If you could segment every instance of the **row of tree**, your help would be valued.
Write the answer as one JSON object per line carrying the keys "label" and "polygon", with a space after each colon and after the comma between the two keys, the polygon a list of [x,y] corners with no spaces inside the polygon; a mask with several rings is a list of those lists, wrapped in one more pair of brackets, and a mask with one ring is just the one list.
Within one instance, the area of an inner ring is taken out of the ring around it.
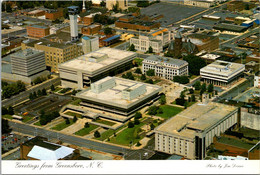
{"label": "row of tree", "polygon": [[47,95],[47,92],[45,88],[44,87],[41,91],[40,89],[36,92],[38,93],[34,92],[29,94],[29,99],[32,100],[37,99],[35,98]]}
{"label": "row of tree", "polygon": [[43,111],[41,111],[40,116],[40,123],[41,125],[45,125],[50,122],[54,119],[60,116],[58,111],[55,111],[48,114],[44,114],[46,113]]}
{"label": "row of tree", "polygon": [[2,106],[2,110],[0,111],[2,111],[2,115],[10,114],[8,115],[14,115],[14,110],[12,106],[7,107],[9,108],[3,107]]}
{"label": "row of tree", "polygon": [[207,87],[206,83],[203,83],[202,86],[200,81],[198,81],[192,86],[196,89],[194,90],[200,90],[200,94],[201,96],[204,92],[208,91],[206,92],[211,93],[214,91],[214,87],[213,84],[209,84]]}
{"label": "row of tree", "polygon": [[2,84],[2,98],[10,98],[12,96],[19,94],[21,92],[25,91],[26,89],[25,84],[21,81],[20,80],[15,83],[10,84],[6,83]]}
{"label": "row of tree", "polygon": [[189,83],[189,79],[188,76],[174,76],[173,81],[176,82],[177,82],[181,84],[185,84]]}

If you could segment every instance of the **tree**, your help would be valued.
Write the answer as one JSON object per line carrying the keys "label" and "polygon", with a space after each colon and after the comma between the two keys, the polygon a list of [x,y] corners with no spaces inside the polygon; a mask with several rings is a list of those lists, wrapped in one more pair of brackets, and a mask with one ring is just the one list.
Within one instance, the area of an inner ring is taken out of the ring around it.
{"label": "tree", "polygon": [[140,8],[136,7],[128,7],[128,12],[133,13],[137,13],[135,12],[139,13],[140,12]]}
{"label": "tree", "polygon": [[150,4],[148,0],[145,0],[141,1],[137,1],[137,7],[148,7]]}
{"label": "tree", "polygon": [[154,69],[149,69],[146,73],[146,75],[151,76],[155,76],[155,72]]}
{"label": "tree", "polygon": [[55,88],[53,84],[52,84],[50,88],[51,88],[51,91],[55,91]]}
{"label": "tree", "polygon": [[2,127],[1,125],[2,130],[2,134],[7,134],[11,132],[12,130],[9,125],[8,122],[9,121],[2,118],[2,123],[1,121]]}
{"label": "tree", "polygon": [[20,92],[27,90],[26,89],[25,84],[21,81],[20,80],[16,82],[17,91]]}
{"label": "tree", "polygon": [[101,7],[105,7],[106,6],[106,2],[105,1],[101,1],[100,5]]}
{"label": "tree", "polygon": [[155,127],[153,123],[150,124],[150,129],[153,130],[154,130]]}
{"label": "tree", "polygon": [[76,116],[75,117],[74,115],[73,120],[74,123],[78,120]]}
{"label": "tree", "polygon": [[142,114],[140,112],[136,112],[134,116],[135,119],[139,119],[142,118]]}
{"label": "tree", "polygon": [[137,119],[134,120],[134,125],[136,125],[140,124],[140,121]]}
{"label": "tree", "polygon": [[99,132],[100,131],[95,131],[94,136],[95,138],[99,138],[101,136]]}
{"label": "tree", "polygon": [[177,105],[185,106],[184,105],[184,104],[186,100],[183,98],[177,98],[175,101]]}
{"label": "tree", "polygon": [[146,80],[146,78],[145,74],[142,74],[140,78],[142,80]]}
{"label": "tree", "polygon": [[86,122],[84,126],[85,128],[89,128],[90,126],[88,122]]}
{"label": "tree", "polygon": [[65,123],[66,125],[70,124],[70,120],[67,118],[66,117]]}
{"label": "tree", "polygon": [[157,114],[157,110],[160,108],[157,106],[152,106],[148,108],[148,114],[151,115],[156,115]]}
{"label": "tree", "polygon": [[191,96],[191,101],[194,102],[196,101],[195,95],[193,93]]}
{"label": "tree", "polygon": [[185,84],[189,83],[189,79],[188,76],[174,76],[173,81],[176,82],[177,82],[181,84]]}
{"label": "tree", "polygon": [[162,114],[163,112],[162,108],[158,108],[157,112],[158,114]]}
{"label": "tree", "polygon": [[39,97],[42,96],[42,92],[43,91],[39,90],[38,89],[37,94]]}
{"label": "tree", "polygon": [[30,93],[29,95],[29,99],[32,100],[34,99],[33,93]]}
{"label": "tree", "polygon": [[190,88],[189,91],[190,94],[193,94],[194,92],[193,88]]}
{"label": "tree", "polygon": [[134,127],[134,123],[130,121],[128,124],[128,128],[133,128]]}
{"label": "tree", "polygon": [[245,10],[249,10],[250,8],[249,4],[247,2],[245,5]]}
{"label": "tree", "polygon": [[33,97],[34,99],[38,97],[37,96],[36,92],[33,92]]}
{"label": "tree", "polygon": [[141,146],[141,143],[138,141],[136,145],[137,146]]}
{"label": "tree", "polygon": [[42,90],[42,95],[47,95],[46,89],[44,87]]}
{"label": "tree", "polygon": [[12,13],[12,8],[10,4],[8,3],[7,2],[6,8],[6,12],[10,13],[11,11]]}
{"label": "tree", "polygon": [[10,115],[14,115],[14,110],[12,106],[9,106],[8,111],[9,116]]}
{"label": "tree", "polygon": [[214,91],[214,87],[213,84],[209,84],[207,89],[208,89],[209,94],[210,93]]}
{"label": "tree", "polygon": [[129,80],[134,80],[134,77],[132,73],[131,72],[127,72],[127,73],[122,75],[122,78],[131,79]]}
{"label": "tree", "polygon": [[188,104],[187,100],[186,102],[185,100],[184,106],[185,110],[187,108]]}
{"label": "tree", "polygon": [[215,95],[218,95],[218,92],[219,91],[215,90]]}
{"label": "tree", "polygon": [[129,51],[136,51],[135,48],[134,44],[131,44],[129,47]]}
{"label": "tree", "polygon": [[201,90],[203,93],[206,92],[207,89],[206,84],[207,83],[203,83],[201,87]]}
{"label": "tree", "polygon": [[104,30],[105,35],[109,35],[113,34],[112,28],[108,27],[105,27]]}
{"label": "tree", "polygon": [[196,90],[200,90],[201,89],[201,85],[200,81],[196,81],[198,82],[194,82],[196,83],[193,85],[195,89]]}
{"label": "tree", "polygon": [[188,65],[189,73],[190,73],[194,75],[200,75],[200,69],[206,66],[206,64],[205,60],[204,60],[197,56],[189,55],[188,56],[184,56],[183,59],[188,62],[189,66]]}
{"label": "tree", "polygon": [[144,82],[146,83],[153,84],[153,80],[151,79],[149,79]]}
{"label": "tree", "polygon": [[153,48],[150,46],[148,49],[148,53],[153,53]]}
{"label": "tree", "polygon": [[4,115],[8,114],[8,109],[6,107],[2,107],[2,111],[1,109],[2,113],[2,115]]}
{"label": "tree", "polygon": [[113,12],[118,13],[119,11],[119,6],[118,1],[114,6],[113,4],[112,10]]}
{"label": "tree", "polygon": [[166,99],[165,95],[163,95],[159,98],[161,99],[159,100],[161,105],[164,105],[166,103]]}
{"label": "tree", "polygon": [[135,71],[135,73],[140,74],[142,74],[142,72],[140,68],[137,68]]}

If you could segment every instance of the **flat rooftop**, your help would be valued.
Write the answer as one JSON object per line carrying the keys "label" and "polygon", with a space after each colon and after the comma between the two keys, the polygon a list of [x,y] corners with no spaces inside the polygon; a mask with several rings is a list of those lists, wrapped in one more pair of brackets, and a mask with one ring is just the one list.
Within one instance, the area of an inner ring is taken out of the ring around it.
{"label": "flat rooftop", "polygon": [[246,67],[242,64],[230,62],[222,61],[220,60],[218,60],[214,62],[199,70],[202,72],[207,72],[211,73],[224,75],[226,76],[230,76],[230,75],[240,71],[240,70],[245,68]]}
{"label": "flat rooftop", "polygon": [[[148,84],[131,80],[115,77],[107,77],[105,78],[100,80],[95,83],[99,84],[110,79],[114,79],[116,84],[115,86],[108,89],[102,92],[98,93],[93,92],[90,88],[87,89],[80,92],[76,94],[76,96],[82,99],[86,99],[96,101],[102,103],[119,107],[128,108],[133,105],[144,100],[152,95],[157,93],[163,89],[160,86]],[[131,100],[127,100],[122,98],[122,92],[127,89],[136,88],[142,85],[145,84],[146,86],[146,92],[139,96]]]}
{"label": "flat rooftop", "polygon": [[36,40],[29,42],[31,41],[27,42],[26,41],[26,45],[30,47],[34,47],[35,44],[49,46],[47,47],[51,47],[63,49],[68,47],[72,45],[71,44],[67,44],[67,45],[61,43],[55,42],[50,41],[45,39],[38,39],[40,40]]}
{"label": "flat rooftop", "polygon": [[11,56],[19,57],[22,58],[29,57],[36,54],[40,53],[44,53],[41,51],[40,51],[28,48],[29,49],[21,50],[12,54]]}
{"label": "flat rooftop", "polygon": [[196,130],[204,131],[205,130],[213,125],[225,117],[229,114],[237,109],[236,107],[222,104],[218,103],[210,102],[207,104],[197,103],[188,108],[167,121],[163,124],[159,126],[156,130],[159,131],[186,137],[187,138],[191,138],[191,139],[195,137]]}
{"label": "flat rooftop", "polygon": [[188,64],[186,61],[178,59],[176,59],[168,57],[163,57],[155,55],[152,55],[148,57],[143,60],[147,60],[163,63],[167,63],[175,65],[180,66],[187,64]]}
{"label": "flat rooftop", "polygon": [[95,71],[97,71],[101,70],[106,67],[116,63],[122,61],[127,58],[133,57],[137,54],[134,52],[126,51],[105,47],[102,48],[96,51],[92,52],[89,53],[76,58],[68,61],[59,65],[60,68],[64,68],[82,71],[82,72],[86,72],[91,74]]}
{"label": "flat rooftop", "polygon": [[33,26],[28,26],[31,27],[44,29],[48,29],[50,27],[38,25],[31,25]]}

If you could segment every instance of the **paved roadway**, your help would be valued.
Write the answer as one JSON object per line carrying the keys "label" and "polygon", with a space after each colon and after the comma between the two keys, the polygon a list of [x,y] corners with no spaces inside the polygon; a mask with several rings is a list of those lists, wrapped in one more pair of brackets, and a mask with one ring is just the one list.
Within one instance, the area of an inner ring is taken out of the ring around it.
{"label": "paved roadway", "polygon": [[16,160],[20,158],[20,149],[19,149],[13,153],[6,156],[1,159],[3,160]]}
{"label": "paved roadway", "polygon": [[[105,143],[97,142],[74,136],[61,133],[60,132],[47,130],[43,128],[39,128],[32,125],[27,125],[27,124],[10,121],[9,120],[9,124],[12,129],[17,132],[30,135],[38,136],[42,136],[48,138],[48,140],[53,139],[55,138],[67,143],[76,145],[81,147],[85,147],[91,149],[97,150],[103,152],[107,152],[113,154],[119,155],[122,154],[125,158],[126,159],[131,160],[146,159],[153,155],[154,151],[146,149],[150,147],[152,150],[152,146],[149,146],[145,149],[135,150],[133,150],[114,145],[112,145]],[[144,156],[144,153],[148,152],[148,156]],[[154,141],[150,144],[154,145]]]}
{"label": "paved roadway", "polygon": [[9,107],[7,106],[14,105],[23,101],[29,98],[29,94],[35,92],[33,91],[38,91],[40,88],[40,90],[44,88],[47,90],[48,89],[49,89],[52,84],[57,85],[61,84],[60,83],[60,78],[58,77],[56,78],[54,78],[48,81],[45,81],[44,83],[34,86],[31,88],[23,92],[8,99],[2,100],[2,106]]}

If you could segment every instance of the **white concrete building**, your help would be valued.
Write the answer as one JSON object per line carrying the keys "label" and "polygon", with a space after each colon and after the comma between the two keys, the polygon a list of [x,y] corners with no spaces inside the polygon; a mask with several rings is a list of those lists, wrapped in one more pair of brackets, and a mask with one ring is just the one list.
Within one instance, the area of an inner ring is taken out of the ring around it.
{"label": "white concrete building", "polygon": [[45,57],[44,52],[30,49],[26,49],[17,52],[11,55],[11,61],[12,73],[18,75],[29,77],[33,75],[37,74],[46,70]]}
{"label": "white concrete building", "polygon": [[243,73],[245,69],[245,65],[236,63],[218,60],[200,69],[200,73],[201,77],[204,81],[204,82],[213,84],[221,86],[226,86],[232,82],[233,81],[239,78]]}
{"label": "white concrete building", "polygon": [[79,105],[92,108],[102,111],[100,112],[107,112],[124,116],[124,118],[132,114],[136,111],[142,108],[152,101],[156,100],[160,97],[159,94],[163,88],[157,85],[153,85],[117,77],[111,77],[107,77],[102,79],[96,82],[91,84],[91,87],[76,94],[76,97],[80,98],[82,101]]}
{"label": "white concrete building", "polygon": [[213,141],[213,136],[220,136],[220,133],[222,133],[236,124],[238,120],[238,108],[233,106],[226,105],[218,103],[211,102],[209,103],[198,103],[193,105],[170,119],[155,129],[155,150],[158,151],[170,154],[175,154],[183,156],[189,159],[204,159],[206,156],[206,149]]}
{"label": "white concrete building", "polygon": [[103,78],[107,76],[113,76],[126,70],[131,68],[133,59],[138,55],[134,52],[125,51],[106,47],[100,49],[86,54],[58,65],[59,69],[61,81],[61,85],[64,87],[77,88],[81,89],[85,87],[90,86],[90,83],[94,82]]}
{"label": "white concrete building", "polygon": [[142,63],[142,73],[145,74],[148,70],[152,69],[155,71],[155,75],[166,79],[173,80],[174,76],[181,76],[188,75],[188,64],[187,62],[183,60],[170,58],[166,57],[156,56],[158,55],[153,55],[144,59]]}
{"label": "white concrete building", "polygon": [[112,10],[114,5],[118,4],[118,8],[124,10],[128,8],[128,0],[106,0],[106,7],[108,10]]}
{"label": "white concrete building", "polygon": [[130,45],[134,45],[136,50],[144,52],[148,51],[149,47],[151,46],[153,50],[153,52],[158,53],[162,52],[164,46],[168,45],[173,38],[173,36],[172,32],[167,29],[159,29],[148,34],[147,36],[141,35],[138,37],[132,37],[130,40]]}
{"label": "white concrete building", "polygon": [[200,7],[205,8],[209,8],[215,5],[220,2],[224,2],[227,0],[184,0],[184,5],[187,5]]}
{"label": "white concrete building", "polygon": [[97,37],[89,36],[86,36],[82,37],[82,49],[85,55],[86,54],[90,52],[95,51],[99,49],[99,38]]}

